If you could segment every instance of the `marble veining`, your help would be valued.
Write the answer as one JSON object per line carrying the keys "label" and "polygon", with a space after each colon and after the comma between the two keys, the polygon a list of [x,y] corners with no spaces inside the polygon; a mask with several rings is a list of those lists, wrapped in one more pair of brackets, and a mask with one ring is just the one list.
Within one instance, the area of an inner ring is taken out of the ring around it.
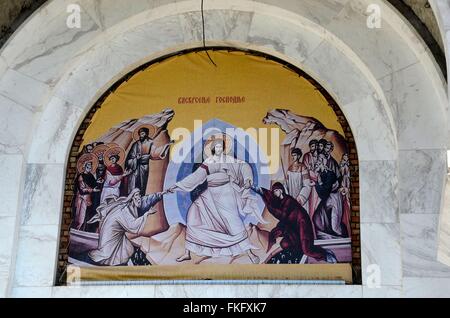
{"label": "marble veining", "polygon": [[386,20],[382,21],[382,28],[367,29],[367,1],[357,1],[353,0],[348,2],[344,8],[326,27],[352,48],[359,57],[370,69],[373,75],[377,78],[394,72],[414,63],[418,60],[414,53],[404,42],[398,41],[399,35],[389,24]]}
{"label": "marble veining", "polygon": [[84,55],[83,59],[65,76],[64,80],[55,89],[54,94],[61,99],[74,105],[78,105],[84,109],[89,108],[100,96],[103,91],[110,87],[114,82],[140,64],[147,62],[146,58],[152,54],[177,44],[184,41],[179,22],[178,17],[174,16],[166,19],[153,21],[149,23],[141,25],[129,31],[122,35],[118,35],[107,41],[106,40],[99,42],[95,47]]}
{"label": "marble veining", "polygon": [[343,9],[348,0],[319,0],[321,1],[313,0],[291,1],[283,1],[281,4],[280,1],[274,0],[256,0],[259,2],[271,5],[283,7],[283,9],[287,10],[292,11],[306,17],[312,21],[318,24],[323,25],[328,25],[332,19],[340,13]]}
{"label": "marble veining", "polygon": [[62,164],[66,162],[68,150],[72,144],[73,132],[78,128],[83,111],[78,107],[68,102],[62,100],[57,97],[53,97],[45,108],[43,112],[40,116],[39,124],[32,136],[33,141],[28,152],[28,163],[58,163]]}
{"label": "marble veining", "polygon": [[[81,11],[81,28],[68,28],[66,22],[69,14],[64,9],[60,14],[45,21],[39,27],[46,30],[45,35],[31,37],[27,42],[18,44],[20,51],[10,63],[12,68],[49,85],[53,86],[60,78],[65,67],[69,61],[75,59],[79,53],[78,51],[87,43],[100,33],[99,27],[88,15]],[[51,69],[47,65],[52,65]]]}
{"label": "marble veining", "polygon": [[327,90],[337,96],[337,102],[341,105],[345,105],[361,99],[373,94],[374,91],[362,72],[339,50],[330,43],[323,41],[320,45],[303,63],[310,70],[314,70],[312,76],[316,78],[319,82],[323,84]]}
{"label": "marble veining", "polygon": [[404,277],[450,277],[450,267],[437,261],[437,242],[438,224],[439,214],[404,214],[400,216],[401,223],[402,243],[402,253],[404,273]]}
{"label": "marble veining", "polygon": [[443,206],[439,219],[438,238],[438,260],[450,267],[450,174],[448,174],[446,179],[445,192]]}
{"label": "marble veining", "polygon": [[49,287],[54,285],[54,281],[57,249],[57,239],[59,236],[59,226],[55,225],[44,225],[36,226],[20,226],[19,243],[17,248],[16,271],[14,286],[19,287]]}
{"label": "marble veining", "polygon": [[22,155],[6,155],[0,154],[0,169],[2,172],[2,178],[0,178],[0,203],[1,201],[0,210],[0,217],[5,216],[16,216],[18,207],[19,199],[19,193],[17,190],[21,185],[21,175],[16,172],[21,171],[24,160]]}
{"label": "marble veining", "polygon": [[36,111],[41,105],[50,90],[49,86],[28,76],[16,71],[12,69],[8,69],[0,79],[0,95],[13,101],[31,111]]}
{"label": "marble veining", "polygon": [[399,223],[363,223],[360,225],[361,237],[361,249],[362,271],[362,279],[363,285],[367,285],[368,281],[368,277],[371,273],[368,266],[371,265],[378,265],[381,273],[380,282],[381,286],[401,286],[402,282],[402,261],[400,235],[400,227]]}
{"label": "marble veining", "polygon": [[[447,145],[446,134],[446,115],[440,107],[436,107],[431,111],[429,105],[440,105],[439,99],[433,92],[435,89],[429,79],[424,76],[424,68],[419,64],[414,64],[380,79],[379,82],[385,93],[387,99],[392,108],[397,129],[399,144],[399,149],[430,149],[443,148]],[[429,123],[433,123],[432,129]]]}
{"label": "marble veining", "polygon": [[404,297],[415,298],[448,298],[450,295],[450,278],[438,278],[422,277],[424,278],[416,277],[413,278],[409,277],[405,277],[403,284],[403,293]]}
{"label": "marble veining", "polygon": [[[253,44],[260,46],[267,47],[273,50],[294,58],[299,62],[303,62],[319,45],[323,41],[323,37],[311,32],[304,32],[300,26],[286,22],[274,17],[262,15],[256,15],[252,21],[248,41]],[[267,30],[267,24],[271,24],[273,27]]]}
{"label": "marble veining", "polygon": [[446,166],[446,151],[437,149],[433,150],[403,150],[399,151],[399,173],[400,213],[432,213],[436,214],[440,212],[443,186],[444,188],[447,167]]}
{"label": "marble veining", "polygon": [[14,238],[14,233],[16,218],[14,217],[0,217],[0,225],[3,229],[0,233],[0,243],[1,241],[0,250],[0,280],[4,279],[8,280],[11,261],[12,250]]}
{"label": "marble veining", "polygon": [[368,95],[363,98],[354,101],[348,104],[344,104],[342,107],[343,112],[348,120],[358,147],[358,155],[359,159],[368,161],[375,160],[397,160],[397,142],[394,128],[390,124],[387,113],[380,100],[372,95]]}
{"label": "marble veining", "polygon": [[0,290],[0,297],[5,297],[7,293],[7,290],[10,279],[11,273],[11,256],[13,255],[14,235],[16,221],[16,217],[0,217],[0,226],[2,227],[2,231],[0,231]]}
{"label": "marble veining", "polygon": [[360,191],[360,207],[361,223],[368,223],[373,222],[382,223],[395,223],[399,222],[398,178],[398,167],[396,161],[360,161],[359,165]]}
{"label": "marble veining", "polygon": [[135,15],[148,10],[156,8],[165,4],[176,2],[172,0],[136,0],[130,1],[108,0],[79,0],[78,2],[82,8],[101,28],[103,30],[107,29]]}
{"label": "marble veining", "polygon": [[21,223],[23,225],[34,225],[39,226],[44,225],[58,225],[60,221],[61,209],[61,197],[55,189],[59,189],[63,188],[64,180],[64,165],[53,165],[29,164],[27,167],[23,200],[23,205]]}
{"label": "marble veining", "polygon": [[0,116],[0,154],[20,154],[24,153],[26,143],[30,133],[25,127],[30,127],[32,120],[33,114],[31,110],[23,106],[4,96],[0,95],[0,112],[3,114],[8,114],[8,116]]}
{"label": "marble veining", "polygon": [[[244,42],[246,41],[250,26],[253,17],[253,13],[249,12],[222,10],[208,10],[204,12],[205,28],[205,41],[224,40],[230,40]],[[201,13],[197,11],[195,12],[189,12],[179,15],[180,23],[182,27],[185,42],[202,42],[202,26]]]}

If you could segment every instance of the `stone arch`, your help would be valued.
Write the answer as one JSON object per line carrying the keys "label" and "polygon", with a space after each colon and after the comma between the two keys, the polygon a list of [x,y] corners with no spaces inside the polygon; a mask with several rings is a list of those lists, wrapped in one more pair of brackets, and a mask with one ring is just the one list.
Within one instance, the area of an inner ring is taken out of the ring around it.
{"label": "stone arch", "polygon": [[[63,213],[59,240],[58,271],[55,283],[65,285],[65,278],[68,255],[67,250],[69,238],[69,227],[72,221],[72,209],[71,207],[73,195],[72,190],[73,180],[76,174],[76,161],[81,150],[80,146],[84,140],[83,136],[90,124],[97,111],[108,97],[122,84],[132,79],[134,75],[156,64],[161,63],[173,56],[177,56],[194,52],[201,52],[207,49],[201,47],[175,52],[170,54],[148,62],[138,67],[127,74],[118,81],[103,94],[94,104],[83,119],[82,124],[77,129],[76,135],[72,141],[68,160],[66,160],[66,174],[63,209]],[[353,133],[348,122],[339,106],[326,90],[314,79],[301,70],[281,59],[259,52],[251,50],[245,50],[244,53],[257,57],[262,57],[280,64],[304,78],[314,86],[326,100],[332,109],[344,131],[345,137],[348,141],[347,146],[349,150],[351,163],[352,187],[351,191],[352,203],[352,219],[351,224],[356,233],[352,235],[352,247],[354,279],[354,284],[361,284],[361,254],[360,247],[359,194],[359,162],[357,149]],[[240,49],[229,47],[208,47],[208,50],[212,50],[237,52],[241,52]],[[163,227],[167,227],[167,222],[166,220]]]}
{"label": "stone arch", "polygon": [[[450,229],[450,210],[449,205],[450,193],[450,176],[447,172],[447,176],[445,190],[442,201],[441,213],[439,221],[439,231],[437,235],[438,244],[437,259],[441,262],[449,266],[450,266],[450,248],[449,243],[450,235],[449,237]],[[436,17],[444,44],[444,48],[447,62],[447,69],[450,65],[449,57],[450,51],[449,35],[450,33],[450,6],[446,1],[431,0],[430,3]],[[447,154],[450,148],[450,127],[447,122]],[[447,115],[450,110],[447,103]],[[447,168],[450,164],[447,156]],[[447,88],[450,93],[450,83]]]}
{"label": "stone arch", "polygon": [[[209,1],[206,7],[207,45],[223,45],[246,49],[252,49],[276,56],[304,70],[319,81],[341,106],[354,134],[360,158],[361,206],[361,251],[363,263],[363,287],[312,288],[316,295],[329,295],[335,291],[341,295],[355,296],[370,295],[372,291],[364,287],[368,273],[364,269],[370,264],[379,264],[383,276],[382,287],[394,293],[402,293],[403,277],[416,278],[420,273],[415,266],[413,247],[401,241],[400,221],[404,222],[401,235],[418,244],[418,238],[409,234],[428,218],[427,212],[434,218],[439,212],[443,183],[442,170],[445,166],[446,139],[441,134],[447,127],[447,99],[442,78],[424,44],[396,12],[382,1],[375,1],[383,10],[384,30],[371,30],[366,27],[364,10],[369,2],[365,0],[336,1],[330,0],[324,5],[312,1],[263,1]],[[65,7],[70,1],[52,1],[36,12],[16,33],[2,51],[0,62],[0,91],[4,99],[4,110],[9,111],[8,123],[14,122],[25,131],[6,130],[1,141],[5,169],[14,171],[14,186],[5,194],[8,210],[6,224],[18,224],[17,242],[10,243],[8,272],[17,272],[8,277],[8,289],[19,295],[37,287],[54,295],[63,295],[67,290],[53,288],[63,186],[64,168],[71,140],[93,102],[114,82],[136,66],[165,54],[201,45],[198,23],[200,15],[197,1],[174,2],[169,0],[150,5],[143,1],[134,7],[117,11],[123,1],[110,2],[108,7],[91,5],[86,1],[80,1],[86,13],[82,30],[69,30],[61,40],[56,35],[65,21]],[[418,184],[408,176],[412,166],[420,175]],[[293,291],[297,296],[312,290],[304,286],[298,286]],[[449,275],[446,269],[433,265],[435,275]],[[174,288],[172,292],[195,293],[196,289]],[[29,35],[28,29],[41,31],[33,40]],[[378,188],[377,194],[367,195],[368,188]],[[36,255],[36,248],[49,251],[44,255]],[[28,94],[23,94],[16,86],[27,87]],[[51,188],[46,197],[40,194],[45,188]],[[260,288],[259,294],[266,295],[272,292]],[[238,292],[229,287],[230,296]],[[389,48],[378,45],[383,40]],[[437,128],[430,131],[430,122]],[[132,52],[126,49],[131,46],[136,49]],[[48,123],[58,117],[53,126]],[[422,105],[431,105],[432,111]]]}

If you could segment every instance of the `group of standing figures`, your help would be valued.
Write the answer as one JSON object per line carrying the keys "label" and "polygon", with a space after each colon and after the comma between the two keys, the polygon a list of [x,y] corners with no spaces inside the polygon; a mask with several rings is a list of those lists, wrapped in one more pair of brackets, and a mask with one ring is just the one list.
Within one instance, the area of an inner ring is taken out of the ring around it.
{"label": "group of standing figures", "polygon": [[169,149],[170,143],[160,147],[155,147],[153,140],[149,135],[149,128],[143,127],[138,129],[138,139],[131,146],[126,156],[124,149],[116,144],[95,143],[86,145],[83,150],[82,154],[77,161],[77,168],[78,172],[74,184],[73,221],[72,228],[79,230],[90,232],[97,232],[99,223],[90,221],[97,213],[97,208],[106,203],[108,198],[117,197],[127,197],[134,189],[138,189],[141,195],[145,195],[149,174],[149,164],[150,160],[161,160],[165,158]]}
{"label": "group of standing figures", "polygon": [[314,231],[315,238],[320,239],[326,239],[347,238],[351,235],[350,228],[350,171],[348,154],[344,153],[339,164],[333,157],[332,154],[334,147],[333,143],[324,139],[316,140],[314,139],[309,142],[310,151],[303,155],[302,151],[297,148],[291,150],[292,161],[286,174],[286,188],[289,195],[297,200],[297,201],[306,211],[310,217]]}

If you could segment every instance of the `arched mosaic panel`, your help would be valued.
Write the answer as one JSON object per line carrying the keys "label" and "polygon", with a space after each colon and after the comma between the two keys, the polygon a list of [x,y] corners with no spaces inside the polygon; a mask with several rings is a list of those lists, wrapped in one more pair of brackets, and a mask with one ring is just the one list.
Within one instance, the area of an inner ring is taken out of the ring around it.
{"label": "arched mosaic panel", "polygon": [[60,247],[59,282],[64,284],[67,272],[69,281],[81,273],[81,280],[184,279],[253,279],[328,280],[357,283],[360,279],[359,204],[358,159],[353,137],[345,118],[332,98],[307,74],[274,58],[253,52],[217,48],[182,52],[154,61],[135,70],[104,95],[88,114],[75,139],[67,168],[64,213]]}

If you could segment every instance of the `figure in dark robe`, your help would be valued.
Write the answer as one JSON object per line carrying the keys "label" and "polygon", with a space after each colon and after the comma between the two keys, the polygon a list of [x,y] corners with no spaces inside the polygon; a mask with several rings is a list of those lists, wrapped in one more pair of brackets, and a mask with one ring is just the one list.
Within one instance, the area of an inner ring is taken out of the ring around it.
{"label": "figure in dark robe", "polygon": [[331,142],[327,142],[327,143],[324,149],[324,154],[327,160],[326,165],[328,170],[329,170],[333,171],[336,175],[339,180],[341,176],[340,170],[340,167],[336,160],[332,157],[332,153],[334,149],[334,144]]}
{"label": "figure in dark robe", "polygon": [[318,180],[315,186],[316,191],[320,197],[321,201],[314,214],[313,220],[317,233],[317,237],[323,239],[328,239],[348,237],[348,233],[346,225],[343,222],[343,203],[342,196],[339,191],[339,181],[337,175],[333,170],[329,170],[327,164],[327,159],[325,155],[320,154],[316,166],[316,172],[319,176]]}
{"label": "figure in dark robe", "polygon": [[317,144],[317,157],[321,154],[325,154],[325,148],[328,142],[327,140],[322,138],[322,139],[319,140]]}
{"label": "figure in dark robe", "polygon": [[83,167],[83,171],[77,175],[75,180],[74,187],[74,193],[73,216],[74,222],[72,227],[78,230],[86,230],[86,222],[89,217],[90,216],[95,214],[95,209],[93,201],[93,195],[101,191],[97,188],[97,183],[96,179],[92,173],[92,162],[86,162]]}
{"label": "figure in dark robe", "polygon": [[350,193],[351,181],[350,170],[350,166],[349,157],[347,153],[342,154],[342,159],[339,165],[341,174],[340,187],[340,192],[342,196],[343,202],[343,214],[342,218],[343,222],[346,226],[349,236],[351,232],[350,221],[351,208]]}
{"label": "figure in dark robe", "polygon": [[138,187],[142,196],[145,195],[149,174],[149,168],[150,160],[161,160],[165,158],[168,152],[169,147],[171,143],[169,143],[160,147],[155,147],[154,142],[149,136],[149,129],[145,127],[138,129],[139,139],[132,144],[127,156],[125,166],[126,170],[130,170],[131,174],[127,178],[127,187],[129,192]]}
{"label": "figure in dark robe", "polygon": [[[95,177],[96,183],[95,188],[99,190],[91,193],[92,204],[88,210],[87,208],[86,215],[86,219],[88,220],[94,216],[96,212],[97,207],[99,207],[101,200],[101,194],[103,190],[103,186],[105,178],[106,172],[106,166],[104,162],[103,154],[102,152],[96,153],[95,148],[94,149],[93,154],[97,156],[98,162],[97,167],[95,171]],[[95,224],[87,224],[87,222],[84,226],[84,231],[89,232],[93,232],[93,233],[98,231],[98,226]],[[94,143],[95,146],[98,145]]]}
{"label": "figure in dark robe", "polygon": [[272,248],[278,237],[282,237],[280,245],[283,250],[291,250],[302,251],[302,253],[319,261],[326,261],[330,263],[337,263],[334,253],[319,246],[314,246],[314,239],[313,228],[308,214],[304,208],[292,197],[286,194],[284,186],[278,182],[273,185],[271,190],[260,188],[252,188],[256,193],[260,194],[269,212],[279,221],[275,228],[269,233],[269,242],[267,252]]}

